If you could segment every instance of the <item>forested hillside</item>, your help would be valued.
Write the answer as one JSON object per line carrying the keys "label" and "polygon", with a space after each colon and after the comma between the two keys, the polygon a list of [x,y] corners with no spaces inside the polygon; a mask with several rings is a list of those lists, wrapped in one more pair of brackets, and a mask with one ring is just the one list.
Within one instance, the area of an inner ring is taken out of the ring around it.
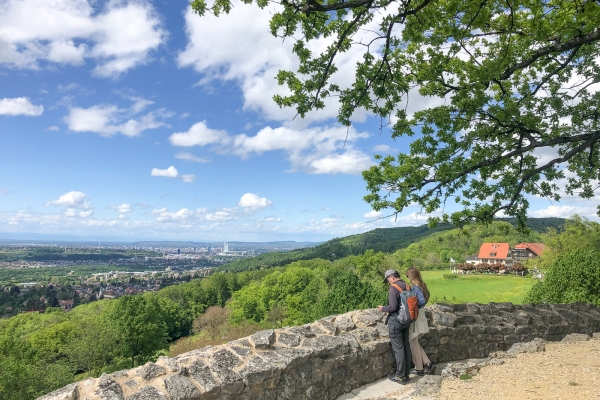
{"label": "forested hillside", "polygon": [[[454,242],[445,244],[449,250],[456,246],[461,246],[454,252],[456,261],[475,252],[474,247],[478,249],[483,238],[493,239],[497,238],[506,241],[526,241],[533,242],[539,239],[539,233],[543,233],[549,228],[557,228],[564,224],[565,219],[559,218],[532,218],[527,220],[529,235],[523,234],[514,229],[505,234],[506,230],[499,232],[497,222],[505,222],[506,228],[517,227],[517,221],[513,219],[500,220],[487,226],[468,226],[460,230],[451,225],[440,225],[434,228],[430,228],[426,225],[414,227],[380,228],[364,233],[330,240],[312,248],[300,249],[288,252],[277,252],[264,254],[256,257],[238,260],[219,268],[223,271],[244,271],[285,265],[295,261],[319,258],[331,261],[352,255],[359,255],[368,250],[373,250],[377,252],[392,253],[407,247],[416,242],[427,241],[423,246],[417,247],[427,254],[434,252],[438,253],[439,257],[432,258],[430,264],[443,262],[451,257],[440,254],[443,249],[440,245],[436,246],[432,244],[431,239]],[[446,231],[454,232],[450,236],[440,239],[437,235]],[[411,253],[410,259],[427,258],[422,254],[417,256]],[[400,257],[401,262],[408,261],[407,257]],[[467,237],[472,236],[472,244]]]}

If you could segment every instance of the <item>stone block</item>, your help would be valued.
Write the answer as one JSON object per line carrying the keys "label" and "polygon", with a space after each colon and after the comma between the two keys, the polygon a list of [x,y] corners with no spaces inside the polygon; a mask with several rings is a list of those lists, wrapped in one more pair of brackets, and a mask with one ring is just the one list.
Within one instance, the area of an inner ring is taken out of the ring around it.
{"label": "stone block", "polygon": [[147,381],[149,381],[159,376],[165,375],[167,371],[165,367],[156,364],[151,362],[148,362],[143,366],[139,368],[136,375]]}
{"label": "stone block", "polygon": [[250,336],[250,340],[254,348],[261,349],[268,348],[274,343],[275,339],[275,335],[273,330],[268,330],[260,331]]}
{"label": "stone block", "polygon": [[419,398],[417,397],[433,396],[437,395],[441,390],[442,380],[442,376],[432,375],[425,375],[416,382],[415,387],[413,394],[414,397]]}
{"label": "stone block", "polygon": [[192,382],[189,378],[179,375],[172,375],[172,376],[164,380],[165,387],[169,396],[171,400],[200,400],[200,392]]}
{"label": "stone block", "polygon": [[98,381],[97,388],[94,393],[98,399],[103,400],[124,400],[123,394],[122,390],[120,386],[113,378],[106,374],[102,374]]}
{"label": "stone block", "polygon": [[77,384],[73,383],[62,388],[40,397],[36,400],[78,400],[78,393]]}
{"label": "stone block", "polygon": [[521,343],[516,343],[511,346],[507,353],[511,355],[523,353],[530,353],[541,352],[545,351],[545,347],[546,341],[542,339],[537,338],[529,342]]}
{"label": "stone block", "polygon": [[382,313],[377,309],[368,309],[370,310],[365,310],[361,312],[355,313],[352,316],[355,323],[360,327],[372,327],[376,325],[386,314]]}
{"label": "stone block", "polygon": [[211,369],[201,360],[197,360],[188,368],[188,372],[191,378],[199,384],[202,388],[204,393],[211,393],[218,392],[219,384],[213,375]]}
{"label": "stone block", "polygon": [[277,334],[276,343],[279,344],[291,347],[299,346],[301,337],[299,335],[292,333],[288,333],[282,332]]}
{"label": "stone block", "polygon": [[210,367],[214,374],[218,376],[222,384],[227,384],[238,381],[241,381],[241,377],[238,373],[234,371],[234,368],[238,366],[243,362],[232,352],[226,349],[222,349],[214,353]]}
{"label": "stone block", "polygon": [[328,333],[329,334],[335,334],[337,327],[334,325],[335,317],[324,317],[317,321],[317,322],[324,332]]}
{"label": "stone block", "polygon": [[244,366],[239,371],[239,373],[247,387],[252,388],[264,382],[265,380],[270,379],[280,374],[281,370],[276,364],[266,361],[258,356],[254,356],[244,364]]}
{"label": "stone block", "polygon": [[156,388],[152,386],[146,386],[139,391],[127,397],[126,400],[169,400],[165,395]]}
{"label": "stone block", "polygon": [[600,332],[595,332],[597,333],[593,333],[592,338],[596,340],[600,340]]}
{"label": "stone block", "polygon": [[573,333],[566,336],[562,339],[562,342],[569,343],[584,341],[586,341],[590,340],[590,335],[587,334]]}
{"label": "stone block", "polygon": [[433,324],[443,326],[454,327],[456,316],[448,313],[440,313],[436,312],[434,313],[433,314]]}
{"label": "stone block", "polygon": [[356,326],[352,319],[350,315],[346,314],[336,318],[334,322],[334,325],[338,331],[340,331],[345,332],[350,331],[356,328]]}

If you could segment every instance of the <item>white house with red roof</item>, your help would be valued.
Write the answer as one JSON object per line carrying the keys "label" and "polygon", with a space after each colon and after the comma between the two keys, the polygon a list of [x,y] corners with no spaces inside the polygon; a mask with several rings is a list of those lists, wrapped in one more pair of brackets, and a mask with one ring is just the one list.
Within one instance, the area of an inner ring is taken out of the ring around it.
{"label": "white house with red roof", "polygon": [[477,265],[483,263],[494,264],[498,263],[509,266],[517,262],[522,262],[526,260],[540,256],[547,247],[541,243],[520,243],[511,249],[509,243],[483,243],[480,248],[478,255],[473,257],[469,257],[466,259],[466,263]]}

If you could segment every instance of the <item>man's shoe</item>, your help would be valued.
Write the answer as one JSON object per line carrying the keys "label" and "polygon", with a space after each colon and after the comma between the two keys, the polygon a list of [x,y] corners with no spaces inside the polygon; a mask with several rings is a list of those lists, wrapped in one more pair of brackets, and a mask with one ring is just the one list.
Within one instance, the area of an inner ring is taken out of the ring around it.
{"label": "man's shoe", "polygon": [[399,376],[394,374],[390,374],[389,376],[388,374],[388,379],[394,382],[398,383],[402,385],[406,385],[409,381],[410,378],[407,376],[403,377],[399,377]]}

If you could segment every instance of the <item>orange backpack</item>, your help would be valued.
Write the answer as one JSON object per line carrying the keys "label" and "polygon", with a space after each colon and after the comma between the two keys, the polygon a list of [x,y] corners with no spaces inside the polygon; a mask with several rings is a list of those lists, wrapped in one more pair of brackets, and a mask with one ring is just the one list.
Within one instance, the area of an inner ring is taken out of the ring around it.
{"label": "orange backpack", "polygon": [[396,284],[392,284],[399,292],[398,301],[397,320],[403,325],[409,324],[416,321],[418,317],[418,300],[415,291],[411,289],[407,283],[406,286],[407,290],[402,290],[400,286]]}

